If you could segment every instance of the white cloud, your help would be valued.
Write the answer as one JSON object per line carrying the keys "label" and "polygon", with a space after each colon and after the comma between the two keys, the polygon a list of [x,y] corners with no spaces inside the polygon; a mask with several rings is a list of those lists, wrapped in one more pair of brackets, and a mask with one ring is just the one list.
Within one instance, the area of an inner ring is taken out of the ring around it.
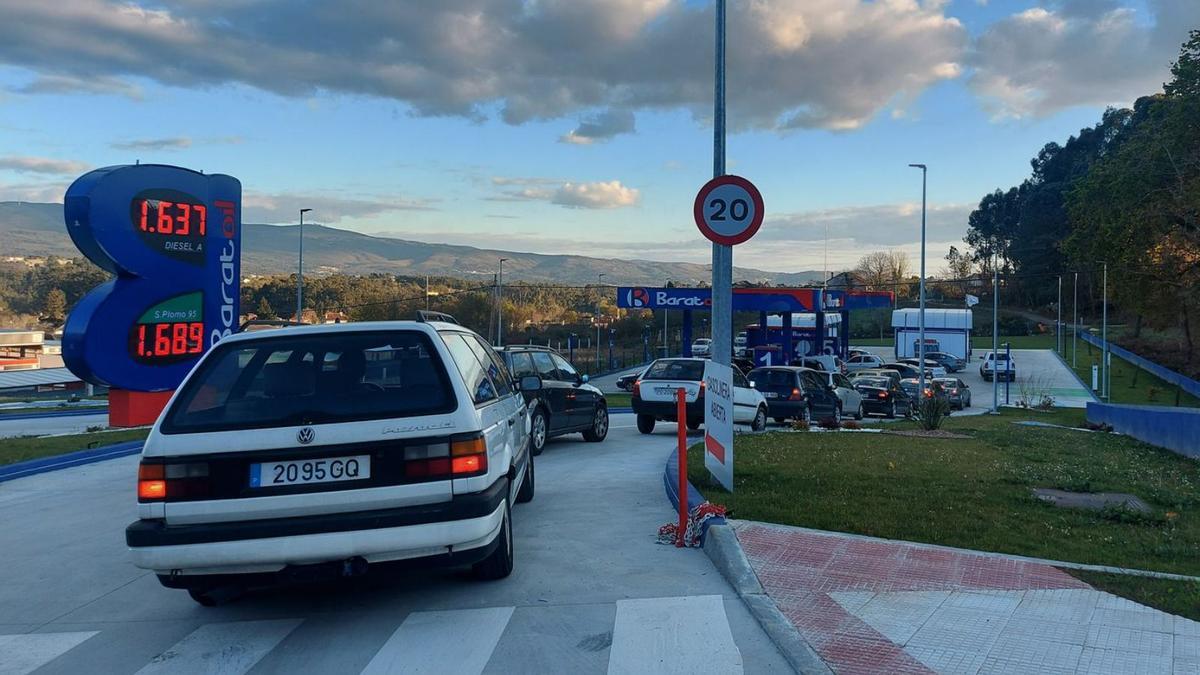
{"label": "white cloud", "polygon": [[[189,0],[66,0],[51,2],[0,0],[0,62],[32,70],[43,84],[25,87],[32,92],[102,84],[107,91],[135,91],[130,76],[186,87],[241,83],[287,96],[312,97],[328,92],[371,95],[403,101],[423,115],[459,115],[477,119],[496,107],[508,123],[557,118],[598,110],[689,109],[701,120],[711,116],[713,4],[674,0],[349,0],[335,3],[297,3],[287,0],[204,2]],[[943,2],[907,0],[743,0],[729,7],[729,120],[732,128],[858,128],[896,100],[910,100],[933,83],[957,76],[968,38],[958,20],[945,16]],[[568,139],[603,138],[603,134],[588,136],[587,121]]]}
{"label": "white cloud", "polygon": [[0,168],[20,173],[29,173],[58,175],[79,174],[88,170],[91,166],[80,161],[24,156],[9,156],[0,158]]}
{"label": "white cloud", "polygon": [[121,96],[135,100],[140,100],[144,97],[141,88],[134,84],[113,76],[78,77],[56,74],[42,74],[25,84],[11,88],[10,91],[28,94],[88,94]]}
{"label": "white cloud", "polygon": [[12,183],[10,184],[0,184],[0,201],[11,201],[45,203],[62,203],[68,185],[64,183]]}
{"label": "white cloud", "polygon": [[1137,97],[1158,92],[1189,30],[1200,25],[1200,3],[1196,0],[1148,0],[1152,21],[1130,8],[1120,6],[1113,0],[1056,0],[1021,12],[990,26],[976,41],[972,60],[975,70],[968,83],[997,119],[1042,116],[1075,105],[1130,105]]}
{"label": "white cloud", "polygon": [[551,199],[552,203],[573,208],[606,209],[634,206],[639,200],[639,190],[622,185],[618,180],[603,182],[581,183],[566,183],[554,193]]}
{"label": "white cloud", "polygon": [[315,194],[285,193],[264,193],[249,191],[243,194],[244,222],[287,223],[297,222],[300,208],[311,208],[312,212],[306,215],[307,222],[334,223],[346,218],[359,218],[399,211],[428,211],[435,210],[429,201],[384,197],[348,198],[332,197]]}
{"label": "white cloud", "polygon": [[191,138],[185,137],[172,137],[170,138],[139,139],[117,142],[112,143],[113,148],[121,150],[176,150],[189,148],[192,144]]}

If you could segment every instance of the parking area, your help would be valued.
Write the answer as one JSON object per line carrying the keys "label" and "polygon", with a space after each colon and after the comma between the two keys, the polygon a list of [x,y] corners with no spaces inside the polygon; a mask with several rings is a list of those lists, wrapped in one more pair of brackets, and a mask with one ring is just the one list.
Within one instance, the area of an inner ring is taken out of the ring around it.
{"label": "parking area", "polygon": [[[1088,402],[1096,400],[1063,362],[1050,350],[1023,350],[1012,350],[1012,357],[1017,369],[1017,381],[1011,383],[999,382],[996,388],[999,405],[1014,404],[1023,396],[1023,388],[1035,398],[1041,398],[1042,393],[1053,397],[1055,407],[1084,408]],[[991,408],[993,397],[993,383],[984,380],[979,373],[979,365],[986,350],[975,349],[973,358],[965,369],[955,375],[963,380],[971,390],[971,406],[960,414],[982,414]],[[866,347],[869,351],[888,361],[894,359],[894,350],[889,347]]]}

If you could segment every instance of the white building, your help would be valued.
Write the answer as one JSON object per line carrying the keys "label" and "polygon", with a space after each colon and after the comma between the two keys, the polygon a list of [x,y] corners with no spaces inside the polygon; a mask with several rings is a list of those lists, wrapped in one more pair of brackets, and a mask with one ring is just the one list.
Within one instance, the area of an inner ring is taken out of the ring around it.
{"label": "white building", "polygon": [[[972,311],[968,309],[925,309],[925,326],[926,352],[938,351],[948,353],[970,361],[971,349],[970,340],[973,323]],[[893,310],[892,323],[895,333],[895,350],[897,358],[916,357],[919,351],[920,319],[920,311],[917,307]]]}

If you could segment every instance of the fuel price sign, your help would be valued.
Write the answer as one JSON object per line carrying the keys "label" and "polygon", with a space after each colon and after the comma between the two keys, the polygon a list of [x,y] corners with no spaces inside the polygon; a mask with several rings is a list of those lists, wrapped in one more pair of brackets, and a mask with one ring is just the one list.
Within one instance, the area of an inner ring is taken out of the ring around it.
{"label": "fuel price sign", "polygon": [[64,210],[67,229],[78,249],[95,264],[112,273],[115,278],[89,292],[72,311],[64,328],[63,353],[65,364],[83,380],[130,392],[168,392],[176,388],[204,352],[219,340],[237,330],[240,286],[240,183],[231,176],[206,174],[165,164],[99,168],[77,179],[66,192]]}

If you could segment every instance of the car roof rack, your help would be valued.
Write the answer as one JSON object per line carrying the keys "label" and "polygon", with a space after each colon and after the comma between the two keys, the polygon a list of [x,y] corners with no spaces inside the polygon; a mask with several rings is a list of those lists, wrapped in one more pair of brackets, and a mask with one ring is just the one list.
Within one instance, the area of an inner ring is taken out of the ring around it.
{"label": "car roof rack", "polygon": [[417,315],[417,321],[424,323],[435,322],[442,322],[456,324],[460,323],[451,315],[441,312],[425,310],[418,310]]}

